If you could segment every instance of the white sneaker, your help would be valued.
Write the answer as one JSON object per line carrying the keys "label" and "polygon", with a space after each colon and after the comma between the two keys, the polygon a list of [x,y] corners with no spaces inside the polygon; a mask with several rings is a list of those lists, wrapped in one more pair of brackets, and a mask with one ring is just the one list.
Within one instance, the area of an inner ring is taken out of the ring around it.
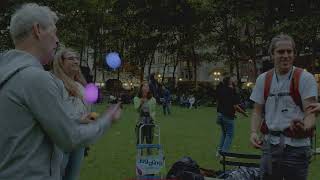
{"label": "white sneaker", "polygon": [[219,152],[218,150],[216,153],[216,158],[220,160],[222,159],[222,157]]}
{"label": "white sneaker", "polygon": [[216,157],[219,157],[220,155],[219,151],[216,152]]}

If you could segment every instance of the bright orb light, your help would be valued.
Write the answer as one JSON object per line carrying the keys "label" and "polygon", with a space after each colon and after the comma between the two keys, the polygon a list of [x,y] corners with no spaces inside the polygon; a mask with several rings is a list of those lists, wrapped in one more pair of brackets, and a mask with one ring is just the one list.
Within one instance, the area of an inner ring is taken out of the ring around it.
{"label": "bright orb light", "polygon": [[106,62],[109,67],[113,69],[114,69],[118,68],[121,64],[121,60],[118,53],[114,52],[110,52],[112,53],[107,54],[106,58]]}
{"label": "bright orb light", "polygon": [[98,89],[96,85],[92,83],[88,84],[85,87],[84,95],[84,99],[87,103],[91,104],[95,103],[98,99]]}

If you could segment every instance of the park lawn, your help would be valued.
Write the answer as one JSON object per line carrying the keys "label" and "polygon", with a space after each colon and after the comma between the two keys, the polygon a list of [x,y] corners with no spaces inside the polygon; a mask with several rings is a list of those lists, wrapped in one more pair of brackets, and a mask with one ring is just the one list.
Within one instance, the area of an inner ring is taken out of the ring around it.
{"label": "park lawn", "polygon": [[[161,144],[163,145],[166,161],[166,169],[168,170],[175,161],[184,156],[189,156],[196,160],[200,166],[209,169],[220,170],[221,166],[215,156],[216,148],[220,138],[220,128],[215,124],[216,116],[216,109],[213,107],[201,107],[197,109],[187,109],[176,106],[172,107],[172,116],[163,116],[160,105],[157,110],[157,117],[156,121],[161,127]],[[121,180],[132,179],[135,175],[135,157],[136,153],[135,144],[136,143],[134,129],[137,117],[137,113],[133,108],[131,104],[124,106],[121,120],[116,124],[94,145],[92,145],[88,156],[84,160],[81,172],[81,180],[87,180],[91,179],[98,180]],[[239,114],[236,120],[235,135],[231,151],[246,153],[259,153],[259,151],[251,147],[249,143],[250,123],[249,118],[244,117]],[[317,159],[312,161],[308,180],[320,180],[320,175],[319,169],[320,167],[320,155]],[[106,105],[98,105],[96,110],[101,113]],[[318,136],[320,135],[320,128],[318,128]],[[320,141],[318,137],[318,147],[320,145]]]}

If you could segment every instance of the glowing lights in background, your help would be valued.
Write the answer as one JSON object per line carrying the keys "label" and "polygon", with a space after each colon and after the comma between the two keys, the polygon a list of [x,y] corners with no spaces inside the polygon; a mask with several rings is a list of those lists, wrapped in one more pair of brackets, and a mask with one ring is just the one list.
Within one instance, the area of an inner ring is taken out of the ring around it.
{"label": "glowing lights in background", "polygon": [[214,75],[213,79],[214,77],[214,81],[220,81],[220,77],[221,73],[219,72],[213,72],[213,77]]}
{"label": "glowing lights in background", "polygon": [[213,74],[216,76],[220,76],[222,74],[219,72],[214,72]]}

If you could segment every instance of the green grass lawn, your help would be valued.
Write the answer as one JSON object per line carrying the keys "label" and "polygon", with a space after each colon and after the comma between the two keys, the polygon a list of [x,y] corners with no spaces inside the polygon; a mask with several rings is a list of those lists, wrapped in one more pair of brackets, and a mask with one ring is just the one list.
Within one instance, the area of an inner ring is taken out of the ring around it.
{"label": "green grass lawn", "polygon": [[[163,146],[166,159],[166,169],[168,170],[175,161],[184,156],[189,156],[196,160],[200,166],[205,168],[219,170],[221,166],[215,156],[216,148],[220,138],[220,128],[215,124],[216,114],[216,109],[212,107],[202,107],[198,109],[186,109],[178,107],[172,107],[173,112],[171,116],[163,116],[161,109],[158,106],[157,116],[156,120],[161,127],[161,143]],[[137,117],[137,113],[133,109],[132,105],[127,105],[124,108],[121,120],[110,129],[103,138],[100,139],[96,144],[92,146],[88,156],[84,161],[81,172],[81,180],[87,180],[91,179],[100,180],[123,180],[135,177],[135,157],[136,153],[135,144],[136,143],[134,129]],[[235,135],[231,151],[247,153],[259,153],[259,151],[251,147],[249,143],[250,124],[249,119],[240,115],[236,122]],[[320,165],[320,155],[317,159],[312,161],[308,180],[320,180],[320,175],[319,169]],[[100,112],[105,108],[105,104],[97,107],[97,111]],[[320,144],[320,138],[318,138],[318,147]],[[318,136],[320,136],[320,132],[318,127]]]}

